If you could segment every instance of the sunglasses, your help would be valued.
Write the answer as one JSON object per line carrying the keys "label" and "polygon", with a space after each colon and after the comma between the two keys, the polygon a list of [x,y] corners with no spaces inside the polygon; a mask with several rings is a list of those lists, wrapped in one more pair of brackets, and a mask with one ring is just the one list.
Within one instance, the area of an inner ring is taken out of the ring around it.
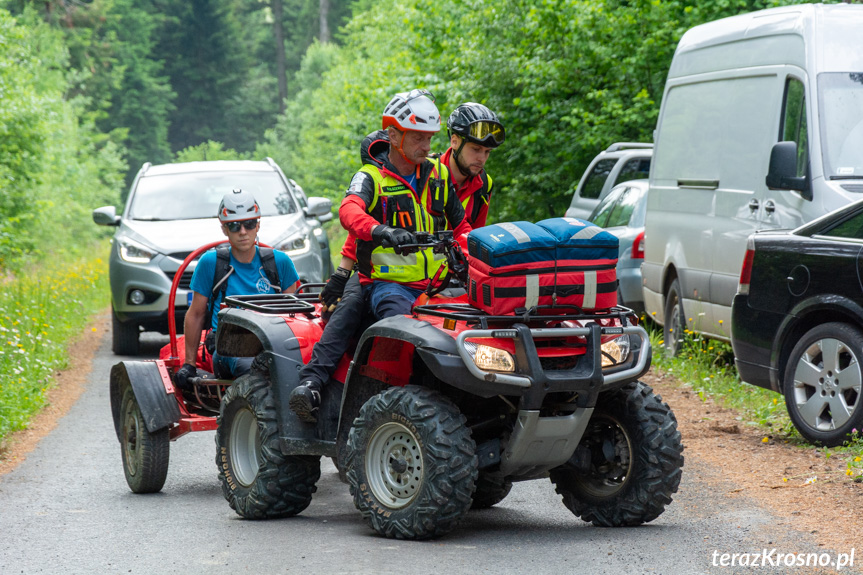
{"label": "sunglasses", "polygon": [[504,142],[505,138],[505,132],[503,126],[497,122],[483,121],[479,121],[470,124],[469,133],[471,137],[481,143],[487,141],[488,138],[492,138],[496,144],[500,144]]}
{"label": "sunglasses", "polygon": [[230,232],[236,233],[240,231],[241,227],[247,230],[254,230],[258,224],[259,220],[257,219],[252,219],[248,220],[228,222],[224,224]]}

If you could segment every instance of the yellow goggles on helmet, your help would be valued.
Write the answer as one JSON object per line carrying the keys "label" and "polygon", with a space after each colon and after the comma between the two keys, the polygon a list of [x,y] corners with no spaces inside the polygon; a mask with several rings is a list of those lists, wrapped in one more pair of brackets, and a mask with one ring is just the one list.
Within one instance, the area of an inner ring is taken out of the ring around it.
{"label": "yellow goggles on helmet", "polygon": [[505,132],[503,127],[500,123],[488,121],[478,121],[470,124],[468,134],[470,138],[481,144],[485,143],[490,137],[498,145],[504,142],[505,138]]}

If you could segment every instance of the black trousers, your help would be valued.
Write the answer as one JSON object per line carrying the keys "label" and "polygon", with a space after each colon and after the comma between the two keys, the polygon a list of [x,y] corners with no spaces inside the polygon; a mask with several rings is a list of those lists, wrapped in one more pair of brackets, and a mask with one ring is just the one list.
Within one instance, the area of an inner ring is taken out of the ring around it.
{"label": "black trousers", "polygon": [[359,273],[354,273],[347,283],[341,298],[324,329],[321,338],[314,346],[311,359],[300,372],[300,381],[313,380],[320,384],[327,383],[341,359],[347,351],[353,338],[358,336],[366,314],[365,310],[364,291],[359,281]]}

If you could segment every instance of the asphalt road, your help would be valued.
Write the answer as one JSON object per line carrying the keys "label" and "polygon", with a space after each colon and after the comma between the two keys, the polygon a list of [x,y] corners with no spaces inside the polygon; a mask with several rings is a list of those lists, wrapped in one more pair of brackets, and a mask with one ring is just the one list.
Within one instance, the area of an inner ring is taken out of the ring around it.
{"label": "asphalt road", "polygon": [[[173,443],[167,482],[161,494],[135,495],[127,489],[109,408],[108,373],[115,362],[107,336],[93,363],[93,370],[82,398],[16,470],[0,478],[0,574],[31,573],[81,574],[126,573],[153,575],[181,573],[364,573],[409,575],[429,573],[578,573],[601,574],[642,573],[684,574],[717,573],[812,573],[813,569],[780,567],[714,567],[722,553],[754,553],[774,549],[779,553],[825,553],[805,534],[779,527],[777,519],[755,503],[724,496],[734,487],[723,484],[720,470],[706,468],[688,458],[680,491],[662,517],[640,528],[599,529],[581,521],[565,508],[547,479],[516,484],[508,497],[492,509],[470,512],[457,529],[445,537],[431,542],[403,542],[381,538],[365,525],[329,459],[324,459],[318,490],[310,507],[298,517],[267,521],[241,520],[221,496],[214,460],[215,448],[213,432],[190,434]],[[154,358],[164,339],[149,339],[145,348]]]}

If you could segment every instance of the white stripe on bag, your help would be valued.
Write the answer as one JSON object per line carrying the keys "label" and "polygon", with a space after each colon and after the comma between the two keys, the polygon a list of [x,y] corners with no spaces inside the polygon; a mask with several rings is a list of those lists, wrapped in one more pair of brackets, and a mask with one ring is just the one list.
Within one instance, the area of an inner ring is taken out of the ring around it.
{"label": "white stripe on bag", "polygon": [[584,288],[585,292],[582,307],[588,309],[592,309],[596,307],[597,287],[597,271],[586,271],[584,275]]}
{"label": "white stripe on bag", "polygon": [[510,233],[516,239],[518,243],[525,243],[530,241],[530,237],[522,230],[517,226],[511,223],[502,223],[498,225],[506,231]]}
{"label": "white stripe on bag", "polygon": [[528,308],[538,305],[539,301],[539,275],[526,275],[526,300],[525,307]]}

